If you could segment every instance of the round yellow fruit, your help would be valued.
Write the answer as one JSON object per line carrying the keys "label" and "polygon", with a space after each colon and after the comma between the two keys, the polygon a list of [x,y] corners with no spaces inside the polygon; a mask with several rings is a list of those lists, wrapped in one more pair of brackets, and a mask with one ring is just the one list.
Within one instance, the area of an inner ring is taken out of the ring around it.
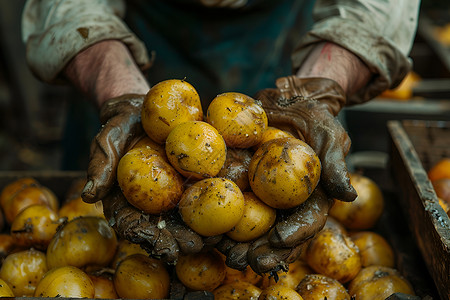
{"label": "round yellow fruit", "polygon": [[142,126],[149,137],[156,142],[161,144],[164,143],[169,134],[177,125],[187,121],[203,120],[203,113],[199,96],[194,87],[185,80],[173,79],[169,79],[158,83],[149,90],[144,99],[141,115]]}
{"label": "round yellow fruit", "polygon": [[149,148],[144,148],[140,147],[129,151],[120,159],[117,170],[117,179],[120,187],[125,197],[129,203],[146,213],[151,214],[157,214],[174,208],[178,203],[184,190],[182,177],[159,153]]}
{"label": "round yellow fruit", "polygon": [[193,121],[180,124],[173,129],[167,138],[165,147],[167,156],[169,161],[176,170],[186,177],[197,179],[202,179],[216,176],[223,166],[226,159],[226,146],[222,137],[216,129],[208,123],[199,121]]}
{"label": "round yellow fruit", "polygon": [[226,272],[226,266],[221,256],[214,250],[210,250],[208,251],[186,255],[181,255],[175,267],[177,277],[188,289],[203,291],[201,290],[212,291],[220,285],[225,278]]}
{"label": "round yellow fruit", "polygon": [[269,206],[280,209],[286,209],[296,207],[305,201],[311,194],[317,185],[319,181],[321,169],[321,164],[319,158],[311,147],[299,139],[293,138],[281,138],[271,140],[260,146],[253,156],[249,166],[249,182],[253,192],[264,202]]}
{"label": "round yellow fruit", "polygon": [[248,148],[258,144],[261,140],[264,132],[268,126],[268,122],[266,114],[262,107],[252,98],[244,94],[233,92],[228,92],[220,94],[214,98],[208,107],[206,121],[215,127],[223,137],[227,146],[235,148]]}
{"label": "round yellow fruit", "polygon": [[131,299],[163,299],[168,298],[170,287],[170,278],[166,267],[163,262],[154,258],[141,254],[135,254],[127,257],[119,263],[114,274],[113,280],[116,291],[120,298]]}
{"label": "round yellow fruit", "polygon": [[197,182],[190,186],[184,193],[179,204],[179,210],[183,220],[191,229],[204,236],[212,236],[225,233],[232,229],[242,218],[244,211],[244,196],[236,184],[228,179],[220,178],[209,178]]}
{"label": "round yellow fruit", "polygon": [[79,268],[71,266],[66,266],[62,267],[54,268],[47,272],[39,283],[35,291],[34,297],[51,297],[74,298],[94,298],[95,290],[93,283],[87,274]]}
{"label": "round yellow fruit", "polygon": [[259,199],[256,196],[253,192],[244,192],[244,213],[241,219],[226,235],[235,241],[242,242],[253,240],[261,236],[265,233],[268,232],[274,223],[276,218],[276,210],[273,208],[267,205]]}
{"label": "round yellow fruit", "polygon": [[329,215],[333,217],[341,223],[348,229],[361,230],[369,229],[375,226],[376,223],[381,216],[384,206],[384,200],[382,192],[376,183],[368,177],[357,174],[350,174],[350,182],[355,189],[358,195],[356,199],[352,202],[347,202],[336,200],[331,208],[330,207]]}

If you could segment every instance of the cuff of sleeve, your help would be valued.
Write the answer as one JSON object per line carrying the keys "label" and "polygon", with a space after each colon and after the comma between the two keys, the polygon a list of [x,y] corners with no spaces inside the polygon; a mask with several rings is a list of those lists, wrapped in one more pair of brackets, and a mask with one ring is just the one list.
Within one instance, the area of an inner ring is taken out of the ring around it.
{"label": "cuff of sleeve", "polygon": [[292,57],[294,70],[298,69],[308,56],[316,43],[327,41],[334,43],[350,51],[360,58],[368,67],[374,75],[369,83],[362,89],[347,99],[347,105],[351,105],[368,101],[387,89],[392,88],[398,85],[410,70],[412,66],[411,60],[407,57],[387,39],[374,33],[368,29],[361,26],[361,23],[357,23],[351,20],[336,17],[317,23],[314,27],[301,41],[294,51]]}
{"label": "cuff of sleeve", "polygon": [[30,36],[27,42],[27,52],[26,56],[28,64],[32,72],[40,79],[49,83],[56,83],[65,81],[60,74],[66,65],[76,54],[92,45],[101,41],[114,39],[122,41],[129,49],[139,67],[142,68],[149,66],[149,59],[145,45],[133,34],[120,18],[113,16],[102,16],[97,15],[84,15],[76,20],[64,20],[49,27],[44,31]]}

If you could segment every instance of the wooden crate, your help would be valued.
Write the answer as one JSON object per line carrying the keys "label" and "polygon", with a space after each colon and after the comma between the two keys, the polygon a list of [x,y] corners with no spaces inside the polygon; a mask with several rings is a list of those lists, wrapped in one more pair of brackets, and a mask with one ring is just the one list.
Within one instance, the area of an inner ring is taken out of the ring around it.
{"label": "wooden crate", "polygon": [[390,164],[394,179],[399,189],[399,201],[415,240],[442,299],[450,299],[450,220],[439,204],[436,194],[427,174],[430,167],[443,157],[450,157],[450,122],[407,120],[401,121],[389,121],[387,125],[391,140]]}

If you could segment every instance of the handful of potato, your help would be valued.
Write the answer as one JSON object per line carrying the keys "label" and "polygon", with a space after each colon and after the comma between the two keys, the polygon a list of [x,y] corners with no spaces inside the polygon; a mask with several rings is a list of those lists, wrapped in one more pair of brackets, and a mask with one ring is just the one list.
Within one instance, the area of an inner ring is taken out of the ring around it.
{"label": "handful of potato", "polygon": [[225,234],[238,241],[247,241],[255,239],[267,232],[275,222],[276,210],[293,208],[304,202],[312,193],[319,181],[321,169],[320,161],[313,149],[304,142],[279,129],[269,127],[266,113],[257,100],[242,93],[232,92],[219,94],[211,102],[204,117],[199,95],[193,86],[184,80],[171,79],[160,82],[151,88],[145,97],[142,109],[141,122],[147,136],[132,149],[123,156],[119,163],[117,173],[118,182],[128,202],[148,214],[156,214],[177,208],[185,224],[202,236],[211,236]]}

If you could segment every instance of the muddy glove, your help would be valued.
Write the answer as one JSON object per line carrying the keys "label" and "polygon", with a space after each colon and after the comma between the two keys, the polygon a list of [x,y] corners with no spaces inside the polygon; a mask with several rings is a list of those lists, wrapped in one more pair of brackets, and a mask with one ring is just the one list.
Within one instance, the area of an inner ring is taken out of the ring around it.
{"label": "muddy glove", "polygon": [[322,169],[320,182],[330,197],[344,201],[353,201],[357,195],[350,183],[349,175],[345,162],[345,158],[350,148],[351,142],[349,137],[339,121],[335,118],[345,104],[346,98],[343,90],[338,83],[330,79],[322,78],[313,78],[301,79],[295,76],[290,76],[277,79],[276,83],[277,89],[266,89],[258,92],[254,99],[260,100],[267,114],[270,126],[293,130],[303,140],[314,149],[322,164]]}
{"label": "muddy glove", "polygon": [[83,200],[88,203],[93,203],[103,199],[109,192],[116,180],[116,171],[120,158],[144,135],[144,131],[141,125],[141,111],[144,95],[129,94],[107,101],[101,108],[100,113],[101,129],[91,144],[90,155],[90,159],[87,172],[87,182],[82,193]]}
{"label": "muddy glove", "polygon": [[109,223],[115,230],[120,237],[140,245],[144,249],[151,255],[159,258],[168,263],[174,263],[177,261],[179,252],[188,254],[199,252],[203,247],[203,242],[200,236],[184,225],[176,209],[170,211],[159,215],[150,215],[144,214],[139,210],[128,203],[117,185],[115,185],[109,194],[102,200],[103,204],[104,214]]}
{"label": "muddy glove", "polygon": [[255,241],[250,243],[239,243],[225,237],[216,245],[216,248],[226,256],[226,264],[234,269],[243,270],[249,265],[257,274],[268,273],[273,274],[280,270],[286,270],[289,264],[296,260],[308,242],[316,233],[322,229],[326,222],[328,211],[332,204],[333,200],[326,195],[322,188],[318,185],[309,198],[303,203],[297,207],[287,210],[278,210],[277,220],[274,226],[267,234]]}
{"label": "muddy glove", "polygon": [[165,261],[172,263],[176,261],[179,252],[186,253],[194,253],[200,251],[203,247],[202,238],[184,225],[178,214],[175,210],[161,215],[146,215],[128,203],[116,182],[116,171],[120,158],[142,138],[145,134],[141,124],[141,109],[144,95],[125,95],[106,102],[100,110],[100,119],[102,123],[102,128],[91,144],[90,160],[88,168],[87,182],[81,196],[85,202],[92,203],[102,200],[105,216],[120,237],[141,245],[151,255],[160,257]]}

